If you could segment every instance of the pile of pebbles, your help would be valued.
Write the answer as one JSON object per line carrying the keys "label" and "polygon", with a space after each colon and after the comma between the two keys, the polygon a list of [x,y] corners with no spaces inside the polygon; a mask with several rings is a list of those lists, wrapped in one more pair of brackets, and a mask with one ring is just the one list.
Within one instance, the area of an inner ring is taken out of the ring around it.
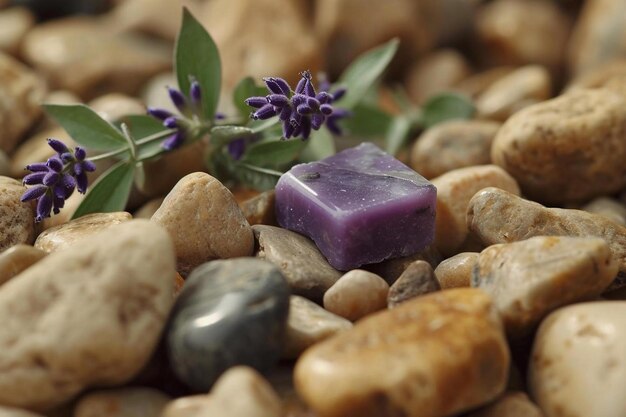
{"label": "pile of pebbles", "polygon": [[[0,318],[0,417],[448,417],[626,417],[626,103],[626,2],[619,0],[553,1],[540,0],[360,2],[321,0],[308,4],[278,0],[214,0],[192,6],[223,49],[226,91],[243,72],[294,78],[302,68],[317,69],[326,58],[331,75],[351,57],[392,35],[401,35],[406,47],[396,66],[406,68],[406,85],[416,104],[443,89],[462,92],[473,98],[478,112],[473,120],[448,122],[424,131],[401,158],[437,186],[436,241],[422,253],[349,271],[334,270],[308,238],[276,226],[273,191],[230,190],[204,170],[200,142],[146,165],[148,182],[133,191],[126,212],[93,214],[69,221],[82,196],[72,196],[62,214],[35,225],[33,204],[21,202],[23,165],[50,157],[45,137],[71,138],[41,112],[40,102],[88,103],[108,120],[145,111],[145,104],[168,106],[163,84],[172,83],[170,56],[180,2],[169,0],[117,0],[104,15],[67,17],[36,24],[32,10],[0,4]],[[290,28],[293,38],[259,36],[267,27],[266,15]],[[257,45],[268,59],[239,63],[246,46]],[[464,51],[437,48],[462,39],[473,40]],[[284,42],[297,38],[299,47],[286,57]],[[224,22],[238,22],[236,37]],[[304,25],[313,10],[315,26]]]}

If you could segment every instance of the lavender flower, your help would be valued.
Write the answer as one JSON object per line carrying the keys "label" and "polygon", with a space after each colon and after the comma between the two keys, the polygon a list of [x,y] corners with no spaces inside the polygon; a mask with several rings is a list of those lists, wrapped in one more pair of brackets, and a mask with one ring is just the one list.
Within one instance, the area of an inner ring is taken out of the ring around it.
{"label": "lavender flower", "polygon": [[55,139],[48,139],[49,146],[56,151],[56,155],[52,156],[44,163],[36,163],[25,166],[31,173],[26,175],[23,179],[23,184],[32,185],[21,197],[22,202],[37,200],[37,204],[35,221],[39,222],[50,216],[51,212],[58,214],[65,202],[73,193],[75,189],[84,194],[88,186],[87,172],[95,171],[95,164],[86,158],[86,151],[80,147],[76,147],[73,154],[62,141]]}
{"label": "lavender flower", "polygon": [[325,124],[330,131],[338,135],[342,133],[337,122],[342,118],[347,117],[350,113],[344,109],[336,109],[331,105],[345,94],[346,89],[340,89],[332,93],[327,92],[329,86],[317,93],[313,85],[311,73],[304,70],[294,92],[284,79],[275,77],[263,78],[270,95],[263,97],[250,97],[245,101],[248,106],[258,109],[250,115],[254,120],[263,120],[278,116],[283,125],[283,138],[300,137],[304,140],[308,139],[312,130],[318,130]]}

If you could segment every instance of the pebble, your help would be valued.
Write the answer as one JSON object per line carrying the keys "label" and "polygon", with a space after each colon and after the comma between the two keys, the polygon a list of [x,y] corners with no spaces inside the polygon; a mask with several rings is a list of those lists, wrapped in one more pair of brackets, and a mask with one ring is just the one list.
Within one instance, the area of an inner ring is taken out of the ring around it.
{"label": "pebble", "polygon": [[45,416],[28,411],[11,407],[0,406],[0,417],[43,417]]}
{"label": "pebble", "polygon": [[538,236],[514,243],[492,245],[480,253],[472,278],[472,285],[490,294],[502,318],[508,335],[515,338],[526,336],[550,312],[559,307],[599,296],[611,283],[617,274],[617,262],[612,259],[609,245],[602,238],[590,238],[549,236]]}
{"label": "pebble", "polygon": [[11,178],[0,176],[0,253],[13,246],[19,244],[32,244],[34,240],[35,236],[34,210],[35,206],[30,202],[22,203],[19,199],[26,189],[20,182]]}
{"label": "pebble", "polygon": [[8,156],[4,151],[0,150],[0,176],[8,176],[11,174],[11,170],[10,165],[11,165],[11,161]]}
{"label": "pebble", "polygon": [[454,120],[439,124],[427,130],[420,136],[412,147],[410,164],[412,168],[428,179],[436,177],[454,169],[491,163],[490,152],[492,142],[501,124],[493,121],[475,120]]}
{"label": "pebble", "polygon": [[241,258],[229,260],[220,260],[206,263],[198,267],[188,278],[176,302],[166,335],[166,339],[171,367],[179,378],[196,391],[207,391],[225,370],[235,365],[246,365],[261,370],[266,370],[278,361],[282,350],[289,306],[289,288],[279,269],[269,262],[253,258]]}
{"label": "pebble", "polygon": [[136,114],[144,114],[146,110],[146,106],[139,100],[126,94],[114,93],[108,93],[92,100],[87,104],[104,119],[111,123],[119,122],[124,116]]}
{"label": "pebble", "polygon": [[348,272],[339,278],[337,282],[326,291],[323,298],[323,304],[325,309],[349,320],[354,321],[379,310],[387,308],[387,298],[389,290],[389,286],[386,281],[376,274],[363,270],[356,269]]}
{"label": "pebble", "polygon": [[187,175],[181,179],[165,198],[162,204],[152,217],[152,221],[164,227],[170,234],[176,248],[178,271],[185,277],[193,268],[209,260],[220,258],[232,258],[252,255],[254,248],[254,239],[252,231],[243,214],[233,198],[232,193],[216,179],[205,173],[198,172]]}
{"label": "pebble", "polygon": [[200,395],[189,397],[183,397],[173,401],[166,408],[161,417],[278,417],[282,415],[282,405],[280,399],[270,384],[253,369],[243,366],[237,366],[229,369],[218,379],[209,395]]}
{"label": "pebble", "polygon": [[46,85],[35,72],[10,56],[0,52],[0,150],[10,153],[42,113],[40,105],[46,92]]}
{"label": "pebble", "polygon": [[529,383],[531,392],[540,407],[548,417],[623,417],[626,409],[626,396],[624,396],[624,387],[626,383],[626,364],[624,353],[626,349],[626,301],[604,301],[578,304],[557,310],[543,321],[536,336],[529,368]]}
{"label": "pebble", "polygon": [[529,65],[517,69],[496,81],[483,92],[476,100],[476,106],[479,117],[501,121],[507,120],[510,116],[524,108],[543,101],[551,97],[552,84],[549,72],[543,67],[535,65]]}
{"label": "pebble", "polygon": [[333,313],[321,307],[317,304],[301,296],[293,295],[290,298],[289,314],[287,324],[283,358],[292,359],[296,358],[309,347],[325,339],[342,331],[352,328],[352,323],[348,320]]}
{"label": "pebble", "polygon": [[75,407],[73,417],[160,417],[162,412],[166,405],[170,401],[170,397],[152,388],[133,387],[95,391],[85,395],[79,400]]}
{"label": "pebble", "polygon": [[408,267],[411,264],[417,260],[423,260],[429,263],[434,268],[443,260],[442,256],[432,244],[423,251],[414,255],[400,258],[390,259],[377,264],[374,264],[363,266],[368,270],[380,276],[384,279],[391,285],[397,280]]}
{"label": "pebble", "polygon": [[55,138],[64,142],[70,148],[76,147],[77,143],[73,141],[62,127],[54,126],[35,133],[19,144],[12,155],[11,160],[11,176],[17,178],[21,178],[30,172],[25,169],[25,165],[38,161],[45,161],[56,153],[50,147],[47,142],[46,138]]}
{"label": "pebble", "polygon": [[606,88],[621,95],[626,99],[626,59],[616,59],[593,69],[574,79],[568,86],[566,92],[582,89]]}
{"label": "pebble", "polygon": [[493,165],[483,165],[456,169],[433,179],[432,183],[437,187],[437,200],[435,234],[435,246],[445,257],[455,255],[468,236],[469,232],[466,219],[466,213],[469,202],[475,193],[486,187],[496,187],[507,191],[516,195],[520,194],[519,187],[514,179],[500,167]]}
{"label": "pebble", "polygon": [[604,239],[608,244],[612,252],[613,259],[617,261],[620,274],[626,273],[626,227],[621,226],[601,216],[573,209],[547,208],[537,203],[522,198],[496,188],[486,188],[477,193],[470,202],[468,208],[468,226],[486,245],[514,242],[536,236],[598,237]]}
{"label": "pebble", "polygon": [[538,407],[529,399],[527,393],[516,391],[514,392],[509,392],[505,394],[493,403],[482,408],[478,411],[470,413],[465,417],[544,417],[544,415]]}
{"label": "pebble", "polygon": [[33,15],[27,8],[21,7],[11,7],[0,11],[0,51],[13,55],[17,54],[21,42],[26,33],[32,28],[35,23],[35,19]]}
{"label": "pebble", "polygon": [[490,87],[493,83],[514,71],[516,67],[505,65],[501,66],[497,66],[474,74],[458,83],[455,88],[455,90],[460,92],[475,100],[479,96]]}
{"label": "pebble", "polygon": [[441,287],[441,289],[447,289],[463,287],[470,287],[471,281],[472,271],[478,259],[478,253],[474,252],[462,252],[444,260],[435,268],[434,272]]}
{"label": "pebble", "polygon": [[47,409],[66,402],[85,388],[95,384],[99,386],[118,385],[127,381],[139,371],[148,360],[158,341],[173,301],[174,251],[167,233],[159,227],[145,220],[134,220],[110,228],[88,240],[49,255],[0,287],[0,315],[4,318],[0,333],[0,404],[35,409]]}
{"label": "pebble", "polygon": [[306,351],[297,362],[295,370],[295,382],[298,393],[316,413],[325,417],[370,416],[394,415],[410,417],[427,416],[442,417],[456,414],[495,399],[505,389],[510,359],[508,349],[499,318],[488,295],[477,289],[456,289],[433,293],[407,301],[396,308],[375,314],[360,321],[353,328],[317,344]]}
{"label": "pebble", "polygon": [[150,200],[144,204],[133,213],[133,218],[137,218],[150,219],[162,204],[164,200],[164,197],[158,197]]}
{"label": "pebble", "polygon": [[621,225],[626,227],[626,206],[617,200],[612,198],[604,197],[599,197],[584,205],[581,209],[588,212],[600,215]]}
{"label": "pebble", "polygon": [[113,226],[131,220],[132,216],[126,212],[115,212],[113,213],[97,213],[89,214],[60,225],[48,229],[39,234],[34,244],[35,248],[48,253],[64,249],[78,241],[91,238],[96,234]]}
{"label": "pebble", "polygon": [[393,308],[410,299],[440,290],[440,285],[435,275],[432,267],[428,262],[421,260],[417,260],[410,264],[398,279],[390,286],[387,298],[387,304],[388,308]]}
{"label": "pebble", "polygon": [[274,190],[269,190],[251,198],[247,199],[240,203],[240,206],[247,220],[250,225],[261,224],[266,225],[277,226],[277,222],[275,214],[275,194]]}
{"label": "pebble", "polygon": [[530,107],[519,112],[506,121],[496,136],[492,146],[491,154],[493,162],[503,168],[516,179],[524,194],[534,200],[548,204],[557,204],[587,200],[619,191],[626,186],[626,166],[623,162],[626,157],[626,100],[617,94],[605,89],[575,91]]}
{"label": "pebble", "polygon": [[46,256],[46,252],[25,244],[18,244],[11,247],[0,254],[0,286],[40,260]]}
{"label": "pebble", "polygon": [[333,268],[322,255],[311,240],[297,233],[278,227],[263,225],[252,226],[258,245],[257,257],[274,263],[281,271],[287,280],[293,294],[300,295],[315,301],[321,301],[324,294],[343,274]]}
{"label": "pebble", "polygon": [[[126,32],[140,32],[159,37],[173,43],[179,30],[182,16],[181,2],[177,1],[163,0],[128,0],[118,2],[106,17],[110,19],[109,24],[118,30]],[[189,7],[193,14],[198,16],[198,7],[193,3],[185,3],[185,7]]]}

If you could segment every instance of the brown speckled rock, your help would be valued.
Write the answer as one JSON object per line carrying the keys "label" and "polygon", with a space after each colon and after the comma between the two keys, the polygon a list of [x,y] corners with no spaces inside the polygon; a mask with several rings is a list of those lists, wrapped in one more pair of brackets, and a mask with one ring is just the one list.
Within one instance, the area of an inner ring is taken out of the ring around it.
{"label": "brown speckled rock", "polygon": [[617,94],[605,89],[575,91],[522,110],[509,119],[498,132],[492,146],[491,154],[493,162],[503,168],[516,179],[524,194],[537,201],[553,204],[579,201],[616,192],[626,187],[626,100]]}
{"label": "brown speckled rock", "polygon": [[433,292],[440,290],[441,288],[434,273],[432,266],[428,263],[421,260],[417,260],[409,265],[399,278],[393,284],[389,289],[387,300],[387,304],[388,308],[393,308],[410,299]]}
{"label": "brown speckled rock", "polygon": [[372,417],[377,416],[436,417],[454,415],[494,399],[505,389],[509,363],[509,353],[499,318],[488,295],[477,289],[457,289],[438,292],[410,300],[394,309],[377,313],[358,322],[354,328],[315,345],[301,356],[295,367],[295,382],[298,393],[318,414],[327,417]]}
{"label": "brown speckled rock", "polygon": [[29,267],[46,256],[46,252],[35,248],[33,246],[22,244],[17,244],[6,250],[0,254],[0,285],[3,284]]}
{"label": "brown speckled rock", "polygon": [[374,273],[359,269],[355,269],[348,272],[339,278],[339,280],[325,292],[323,299],[323,304],[325,309],[333,313],[352,321],[357,320],[367,315],[387,307],[387,299],[389,287],[386,281]]}
{"label": "brown speckled rock", "polygon": [[477,411],[469,414],[465,417],[544,417],[544,415],[541,411],[535,404],[531,402],[526,393],[517,391],[513,391],[505,394],[493,403],[484,407]]}
{"label": "brown speckled rock", "polygon": [[14,245],[21,244],[32,244],[35,238],[34,205],[30,202],[23,203],[19,200],[21,196],[27,189],[18,181],[8,177],[0,177],[0,253]]}
{"label": "brown speckled rock", "polygon": [[447,289],[463,287],[469,287],[471,284],[472,271],[477,261],[479,253],[474,252],[463,252],[444,260],[435,268],[434,272],[442,289]]}
{"label": "brown speckled rock", "polygon": [[138,387],[128,387],[118,389],[94,391],[82,397],[75,406],[73,417],[159,417],[162,411],[171,398],[155,389]]}

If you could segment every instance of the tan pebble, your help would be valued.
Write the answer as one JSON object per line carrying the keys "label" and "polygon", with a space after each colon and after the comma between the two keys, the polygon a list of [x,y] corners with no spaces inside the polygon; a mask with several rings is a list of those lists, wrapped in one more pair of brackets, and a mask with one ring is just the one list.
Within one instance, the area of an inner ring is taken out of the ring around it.
{"label": "tan pebble", "polygon": [[34,204],[31,202],[21,202],[20,198],[26,189],[20,182],[8,177],[0,177],[0,253],[14,245],[21,244],[32,244],[35,237],[35,226],[34,219],[35,215]]}
{"label": "tan pebble", "polygon": [[63,249],[73,244],[78,241],[91,238],[95,234],[110,228],[112,226],[131,220],[132,216],[126,212],[115,212],[113,213],[95,213],[83,216],[64,224],[47,229],[38,236],[34,244],[34,247],[48,253]]}
{"label": "tan pebble", "polygon": [[435,275],[432,267],[429,263],[422,260],[417,260],[410,264],[398,279],[390,286],[387,298],[387,304],[388,308],[393,308],[410,299],[440,290],[440,286]]}
{"label": "tan pebble", "polygon": [[626,99],[626,59],[616,59],[591,70],[574,79],[568,86],[566,90],[568,92],[583,89],[606,88],[621,95]]}
{"label": "tan pebble", "polygon": [[603,301],[578,304],[560,309],[550,315],[543,321],[535,338],[529,369],[529,384],[532,395],[547,417],[623,417],[626,409],[626,399],[623,388],[626,383],[626,364],[624,352],[626,352],[626,301]]}
{"label": "tan pebble", "polygon": [[317,304],[303,297],[292,295],[290,299],[289,313],[286,330],[283,357],[290,359],[295,359],[305,350],[316,343],[342,331],[352,328],[352,323],[345,319],[324,309]]}
{"label": "tan pebble", "polygon": [[434,269],[443,258],[434,245],[429,245],[426,249],[414,255],[386,260],[377,264],[373,264],[364,266],[368,270],[380,276],[390,284],[393,284],[402,274],[407,268],[411,264],[417,260],[423,260],[429,263]]}
{"label": "tan pebble", "polygon": [[133,213],[133,218],[139,218],[150,219],[162,204],[164,200],[164,197],[158,197],[150,200],[144,204],[138,209]]}
{"label": "tan pebble", "polygon": [[557,236],[538,236],[518,242],[492,245],[480,253],[472,278],[472,285],[490,294],[503,320],[508,336],[519,338],[530,333],[543,317],[558,307],[599,296],[610,285],[617,273],[617,262],[612,259],[610,248],[602,238],[561,237]]}
{"label": "tan pebble", "polygon": [[[144,114],[146,110],[145,106],[142,102],[135,98],[124,94],[116,93],[109,93],[91,100],[88,104],[88,106],[98,113],[101,117],[111,123],[117,122],[125,116],[137,114]],[[132,129],[132,125],[128,127]]]}
{"label": "tan pebble", "polygon": [[477,261],[479,254],[474,252],[462,252],[442,261],[436,268],[434,272],[442,289],[447,289],[463,287],[469,287],[471,284],[472,271]]}
{"label": "tan pebble", "polygon": [[16,178],[20,178],[29,173],[25,166],[34,162],[45,161],[56,153],[47,143],[47,138],[54,138],[63,141],[68,147],[72,148],[77,145],[62,128],[57,126],[48,128],[34,134],[19,144],[12,156],[11,165],[11,174]]}
{"label": "tan pebble", "polygon": [[11,161],[7,155],[4,151],[0,150],[0,176],[10,176],[11,174]]}
{"label": "tan pebble", "polygon": [[465,120],[459,121],[455,120],[439,124],[425,131],[417,140],[412,148],[410,166],[426,178],[432,178],[443,174],[454,169],[487,164],[491,162],[490,152],[491,144],[500,126],[499,122],[475,120]]}
{"label": "tan pebble", "polygon": [[297,362],[294,375],[297,392],[319,415],[326,417],[366,417],[399,415],[410,417],[454,415],[494,399],[505,389],[509,364],[509,352],[499,318],[487,294],[477,289],[456,289],[433,293],[407,301],[396,308],[378,313],[359,321],[354,328],[315,345],[304,353]]}
{"label": "tan pebble", "polygon": [[50,218],[45,218],[43,222],[40,223],[40,230],[44,231],[67,223],[71,220],[73,215],[80,205],[85,198],[85,194],[74,192],[65,202],[64,208],[57,214],[53,214]]}
{"label": "tan pebble", "polygon": [[211,411],[215,412],[215,406],[211,397],[207,395],[193,395],[195,396],[180,397],[170,402],[165,408],[160,417],[212,417]]}
{"label": "tan pebble", "polygon": [[183,177],[166,197],[162,204],[150,220],[165,228],[172,238],[176,251],[178,263],[178,271],[184,276],[197,266],[212,259],[221,259],[253,255],[254,240],[252,231],[229,190],[216,179],[205,173],[194,173]]}
{"label": "tan pebble", "polygon": [[150,78],[145,84],[140,97],[143,103],[147,103],[151,106],[161,108],[175,113],[177,110],[170,98],[167,88],[168,86],[177,85],[176,75],[169,71],[160,73]]}
{"label": "tan pebble", "polygon": [[0,285],[3,284],[26,269],[45,257],[47,253],[32,246],[23,244],[17,244],[6,250],[0,254]]}
{"label": "tan pebble", "polygon": [[82,397],[75,406],[73,417],[159,417],[162,411],[171,398],[157,390],[150,388],[136,387],[118,388],[117,389],[94,391]]}
{"label": "tan pebble", "polygon": [[525,109],[508,119],[497,134],[492,146],[491,155],[493,162],[503,168],[516,179],[524,194],[537,201],[549,204],[555,204],[580,201],[617,192],[626,186],[626,166],[623,162],[626,158],[626,100],[617,94],[605,89],[575,91]]}
{"label": "tan pebble", "polygon": [[274,190],[270,190],[253,197],[246,199],[240,203],[243,212],[246,218],[251,225],[260,224],[277,226],[275,214],[275,197]]}
{"label": "tan pebble", "polygon": [[477,411],[470,413],[465,417],[544,417],[544,415],[541,411],[528,397],[526,393],[517,391],[519,392],[508,392],[491,404],[481,408]]}
{"label": "tan pebble", "polygon": [[14,55],[18,52],[21,41],[25,35],[35,24],[35,18],[30,10],[24,7],[11,7],[0,11],[0,51]]}
{"label": "tan pebble", "polygon": [[459,248],[467,238],[469,232],[466,220],[466,214],[469,201],[479,190],[488,187],[497,187],[517,195],[520,193],[517,183],[506,171],[496,165],[485,165],[456,169],[431,180],[436,187],[437,191],[436,224],[435,229],[435,246],[445,256],[451,256],[457,253]]}
{"label": "tan pebble", "polygon": [[11,407],[0,406],[0,417],[44,417],[44,416],[29,411]]}
{"label": "tan pebble", "polygon": [[473,99],[475,99],[490,87],[493,83],[514,71],[516,67],[510,66],[497,66],[472,75],[456,84],[455,90],[463,93]]}
{"label": "tan pebble", "polygon": [[324,294],[323,303],[325,309],[349,320],[354,321],[379,310],[386,308],[387,304],[387,297],[389,290],[389,286],[385,280],[373,273],[359,269],[350,271],[345,274]]}
{"label": "tan pebble", "polygon": [[606,197],[599,197],[583,206],[582,210],[604,216],[605,217],[623,226],[626,226],[626,206],[617,200]]}

